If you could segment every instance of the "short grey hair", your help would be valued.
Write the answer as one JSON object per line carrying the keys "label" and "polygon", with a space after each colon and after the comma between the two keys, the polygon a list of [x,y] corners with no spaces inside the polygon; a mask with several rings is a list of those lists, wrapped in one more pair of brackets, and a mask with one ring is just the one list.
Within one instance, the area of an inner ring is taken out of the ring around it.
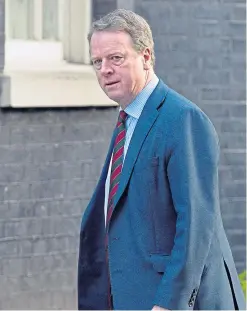
{"label": "short grey hair", "polygon": [[122,31],[128,33],[132,39],[134,49],[138,52],[142,52],[146,47],[150,48],[151,52],[151,63],[153,67],[155,63],[154,43],[151,29],[149,25],[145,19],[139,15],[129,10],[123,9],[118,9],[114,11],[93,22],[88,36],[89,45],[94,32],[107,30],[109,31],[113,30],[114,31]]}

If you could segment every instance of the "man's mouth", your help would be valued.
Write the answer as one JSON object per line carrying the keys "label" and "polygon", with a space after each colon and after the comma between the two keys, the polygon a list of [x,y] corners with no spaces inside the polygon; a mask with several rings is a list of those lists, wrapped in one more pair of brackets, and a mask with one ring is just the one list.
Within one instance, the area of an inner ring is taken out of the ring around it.
{"label": "man's mouth", "polygon": [[113,82],[109,82],[104,85],[108,86],[111,86],[116,84],[120,81],[115,81]]}

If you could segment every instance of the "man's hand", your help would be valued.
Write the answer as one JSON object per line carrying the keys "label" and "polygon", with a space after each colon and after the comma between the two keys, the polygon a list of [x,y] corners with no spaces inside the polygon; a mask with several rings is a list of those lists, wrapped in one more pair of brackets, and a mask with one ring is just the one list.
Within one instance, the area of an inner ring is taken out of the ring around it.
{"label": "man's hand", "polygon": [[155,305],[152,309],[152,311],[157,311],[168,310],[170,309],[166,309]]}

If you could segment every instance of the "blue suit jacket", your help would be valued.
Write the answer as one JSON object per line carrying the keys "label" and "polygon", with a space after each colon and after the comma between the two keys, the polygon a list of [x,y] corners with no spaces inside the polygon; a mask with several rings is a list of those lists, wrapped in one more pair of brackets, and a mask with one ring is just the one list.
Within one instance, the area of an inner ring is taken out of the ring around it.
{"label": "blue suit jacket", "polygon": [[[128,310],[150,310],[155,304],[171,310],[208,309],[216,310],[223,309],[245,308],[245,303],[229,245],[223,227],[220,213],[218,187],[218,170],[219,148],[217,135],[212,124],[205,114],[195,105],[168,87],[160,81],[146,104],[135,129],[126,157],[117,194],[115,198],[114,209],[109,228],[109,267],[114,308]],[[82,219],[78,268],[78,309],[108,309],[107,296],[107,271],[105,245],[104,200],[105,182],[112,151],[112,145],[115,137],[114,133],[104,167],[96,189]]]}

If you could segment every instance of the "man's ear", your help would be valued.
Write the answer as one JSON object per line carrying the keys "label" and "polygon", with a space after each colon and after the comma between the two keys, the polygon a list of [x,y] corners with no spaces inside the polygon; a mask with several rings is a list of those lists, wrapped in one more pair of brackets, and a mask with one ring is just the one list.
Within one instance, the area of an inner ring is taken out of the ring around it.
{"label": "man's ear", "polygon": [[149,70],[151,67],[151,50],[148,48],[146,48],[143,52],[143,66],[144,70]]}

